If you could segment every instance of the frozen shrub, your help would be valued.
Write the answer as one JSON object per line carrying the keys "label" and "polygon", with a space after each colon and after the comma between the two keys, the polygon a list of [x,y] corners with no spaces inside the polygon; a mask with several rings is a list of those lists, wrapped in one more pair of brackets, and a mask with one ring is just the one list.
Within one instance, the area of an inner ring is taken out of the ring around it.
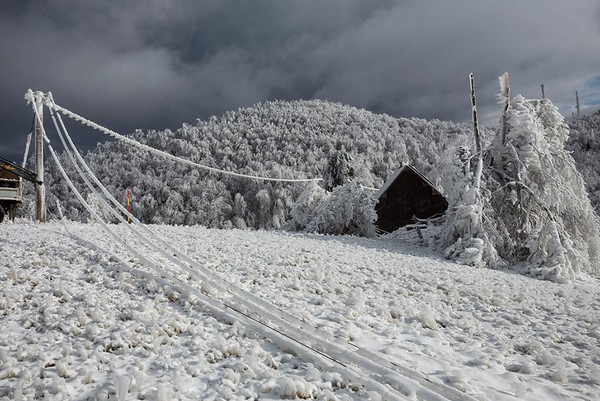
{"label": "frozen shrub", "polygon": [[297,203],[292,209],[292,222],[296,228],[319,233],[341,235],[358,235],[370,237],[375,235],[374,222],[376,218],[375,201],[372,194],[359,187],[355,182],[351,181],[335,188],[330,194],[315,186],[309,188],[302,194]]}

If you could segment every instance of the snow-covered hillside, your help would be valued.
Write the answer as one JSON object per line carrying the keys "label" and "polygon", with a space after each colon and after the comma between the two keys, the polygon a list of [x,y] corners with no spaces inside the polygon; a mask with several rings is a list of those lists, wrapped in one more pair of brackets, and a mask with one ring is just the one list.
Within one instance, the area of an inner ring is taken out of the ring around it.
{"label": "snow-covered hillside", "polygon": [[[198,268],[226,280],[235,292],[220,291],[206,280],[200,282],[194,272],[170,273],[165,268],[181,268],[138,243],[124,224],[111,226],[148,260],[144,263],[105,234],[99,225],[70,223],[38,225],[25,222],[0,225],[0,400],[126,400],[269,399],[294,398],[377,400],[382,394],[389,399],[462,400],[600,400],[600,281],[585,275],[572,283],[558,284],[494,270],[469,268],[441,260],[417,245],[414,238],[365,239],[246,230],[219,230],[197,227],[149,226],[154,233],[197,261]],[[247,309],[249,316],[261,304],[266,323],[289,322],[297,339],[312,338],[312,350],[255,322],[262,317],[246,318],[232,309]],[[352,362],[343,366],[327,358],[333,354]],[[236,307],[215,308],[241,298]],[[331,344],[316,353],[321,344]]]}
{"label": "snow-covered hillside", "polygon": [[[455,158],[459,146],[469,146],[473,142],[470,125],[432,120],[397,118],[326,101],[268,102],[232,112],[171,131],[136,132],[132,137],[152,147],[208,166],[238,173],[278,178],[321,178],[330,157],[341,149],[352,157],[356,179],[360,185],[378,188],[402,163],[411,163],[438,185],[442,184],[443,169]],[[126,187],[132,187],[134,214],[145,223],[201,225],[217,228],[225,227],[278,229],[289,220],[290,208],[306,185],[251,180],[217,174],[179,164],[119,142],[106,142],[86,155],[86,160],[94,172],[117,199],[124,200]],[[72,220],[86,221],[88,214],[73,196],[53,163],[48,163],[46,182],[50,216],[57,216],[55,199],[60,200],[65,215]],[[47,127],[48,132],[55,147],[61,148],[53,127]],[[72,178],[77,173],[63,154],[64,167]],[[68,122],[76,145],[79,123]],[[33,216],[33,205],[21,209],[25,215]]]}
{"label": "snow-covered hillside", "polygon": [[598,160],[600,153],[600,110],[593,114],[576,119],[569,124],[571,129],[570,138],[568,145],[568,149],[572,151],[573,157],[577,164],[577,168],[584,178],[590,199],[597,213],[600,213],[600,167]]}

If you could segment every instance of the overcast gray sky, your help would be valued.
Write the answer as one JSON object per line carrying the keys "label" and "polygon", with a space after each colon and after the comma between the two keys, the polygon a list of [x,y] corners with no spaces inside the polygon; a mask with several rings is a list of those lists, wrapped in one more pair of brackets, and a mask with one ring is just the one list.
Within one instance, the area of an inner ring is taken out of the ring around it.
{"label": "overcast gray sky", "polygon": [[[0,154],[20,161],[33,114],[22,98],[27,89],[52,91],[57,103],[123,134],[138,128],[176,129],[183,124],[267,100],[325,99],[395,116],[433,118],[458,121],[470,121],[467,73],[475,71],[480,114],[486,124],[492,124],[500,118],[496,101],[499,74],[509,71],[512,93],[532,98],[541,97],[540,84],[545,83],[546,95],[568,116],[574,111],[576,89],[583,108],[600,108],[600,3],[596,0],[511,0],[495,1],[469,0],[144,0],[99,1],[93,0],[0,0]],[[68,125],[80,145],[104,139],[98,135],[77,134],[77,125]]]}

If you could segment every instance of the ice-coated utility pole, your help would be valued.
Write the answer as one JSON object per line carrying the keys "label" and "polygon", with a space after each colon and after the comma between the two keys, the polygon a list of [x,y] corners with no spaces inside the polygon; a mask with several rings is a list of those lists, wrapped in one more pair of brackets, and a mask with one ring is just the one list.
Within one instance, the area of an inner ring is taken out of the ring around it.
{"label": "ice-coated utility pole", "polygon": [[474,181],[474,186],[477,191],[479,191],[483,167],[483,153],[481,143],[479,127],[478,122],[476,100],[475,92],[475,88],[474,73],[469,73],[471,101],[472,109],[473,124],[475,139],[475,144],[478,161]]}
{"label": "ice-coated utility pole", "polygon": [[481,148],[480,134],[479,130],[477,114],[476,98],[475,93],[475,87],[474,74],[470,73],[469,75],[472,112],[473,125],[475,138],[475,142],[476,152],[480,152]]}
{"label": "ice-coated utility pole", "polygon": [[543,99],[547,98],[545,97],[545,93],[544,84],[542,83],[541,85],[542,99]]}
{"label": "ice-coated utility pole", "polygon": [[37,112],[37,116],[35,119],[35,136],[36,158],[36,168],[38,185],[36,183],[36,209],[38,223],[46,223],[46,209],[45,196],[44,173],[44,152],[43,123],[43,94],[40,92],[35,92],[35,107]]}
{"label": "ice-coated utility pole", "polygon": [[[507,115],[510,105],[510,96],[509,77],[506,71],[500,78],[500,85],[503,93],[504,99],[504,105],[502,115],[502,144],[504,145],[506,141],[506,137],[508,133],[508,126]],[[543,83],[542,85],[542,92],[543,90]]]}
{"label": "ice-coated utility pole", "polygon": [[576,104],[577,116],[579,119],[580,115],[580,105],[578,91],[576,91]]}

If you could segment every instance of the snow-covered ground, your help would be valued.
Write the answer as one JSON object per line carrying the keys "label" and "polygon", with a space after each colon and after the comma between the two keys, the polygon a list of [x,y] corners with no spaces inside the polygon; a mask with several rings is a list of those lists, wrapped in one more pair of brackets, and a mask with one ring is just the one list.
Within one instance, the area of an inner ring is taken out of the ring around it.
{"label": "snow-covered ground", "polygon": [[[144,263],[104,233],[100,225],[68,223],[68,232],[60,223],[40,224],[0,224],[0,400],[160,400],[317,398],[326,400],[395,398],[399,399],[554,400],[600,400],[600,281],[586,275],[574,283],[558,284],[495,270],[469,268],[445,261],[409,241],[398,239],[365,239],[257,231],[211,230],[199,227],[150,226],[152,231],[239,290],[238,300],[191,273],[168,275],[148,268],[176,266],[138,242],[124,225],[111,225],[152,263]],[[396,366],[397,376],[372,367],[375,361]],[[297,333],[283,330],[282,322],[297,326]],[[247,308],[250,318],[238,314],[233,309]],[[307,348],[293,339],[306,340]],[[283,331],[264,328],[263,323]],[[339,350],[348,350],[347,359]]]}

